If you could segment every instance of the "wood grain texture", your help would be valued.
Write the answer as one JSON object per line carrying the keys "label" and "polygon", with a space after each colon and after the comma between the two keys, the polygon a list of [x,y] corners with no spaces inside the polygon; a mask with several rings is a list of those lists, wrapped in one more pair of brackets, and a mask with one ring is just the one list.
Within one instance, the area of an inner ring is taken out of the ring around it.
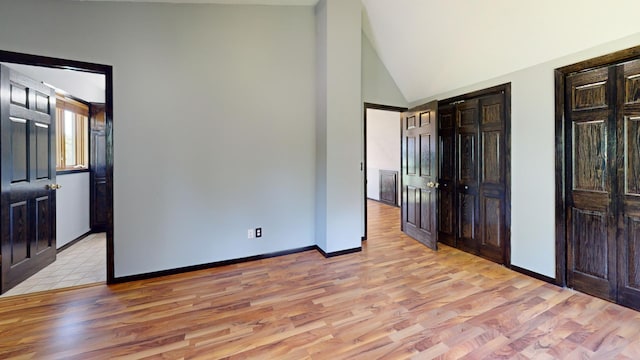
{"label": "wood grain texture", "polygon": [[512,271],[489,261],[446,246],[435,253],[399,232],[399,208],[369,201],[369,238],[361,252],[328,259],[313,251],[188,273],[109,286],[104,285],[0,299],[0,358],[75,359],[426,359],[434,358],[453,359],[543,359],[564,358],[637,359],[640,354],[640,313],[590,296],[557,287]]}
{"label": "wood grain texture", "polygon": [[436,124],[438,101],[432,101],[427,103],[417,106],[402,114],[401,147],[401,178],[402,230],[407,234],[432,249],[437,249],[438,235],[436,229],[437,197],[435,185],[438,181],[438,128]]}
{"label": "wood grain texture", "polygon": [[379,170],[379,182],[380,186],[379,193],[379,197],[380,201],[390,205],[394,206],[398,205],[398,171],[390,170]]}

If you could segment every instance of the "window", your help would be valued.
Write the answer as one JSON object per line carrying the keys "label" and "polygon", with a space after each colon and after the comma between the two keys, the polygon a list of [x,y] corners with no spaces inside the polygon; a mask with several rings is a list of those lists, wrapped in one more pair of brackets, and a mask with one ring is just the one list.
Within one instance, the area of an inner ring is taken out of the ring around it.
{"label": "window", "polygon": [[56,171],[77,170],[88,169],[88,121],[89,109],[87,105],[78,101],[58,95],[56,99]]}

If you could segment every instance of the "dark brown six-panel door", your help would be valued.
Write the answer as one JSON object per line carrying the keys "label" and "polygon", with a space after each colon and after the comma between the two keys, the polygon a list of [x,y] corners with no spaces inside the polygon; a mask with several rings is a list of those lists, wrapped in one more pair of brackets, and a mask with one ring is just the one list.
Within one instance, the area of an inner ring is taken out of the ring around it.
{"label": "dark brown six-panel door", "polygon": [[640,309],[640,60],[636,60],[617,66],[617,88],[625,93],[618,101],[621,105],[616,119],[617,123],[617,148],[618,159],[617,164],[618,186],[618,235],[619,263],[618,300],[621,304]]}
{"label": "dark brown six-panel door", "polygon": [[625,63],[567,75],[565,82],[566,137],[565,141],[567,245],[567,283],[569,287],[632,307],[640,310],[640,65],[640,59]]}
{"label": "dark brown six-panel door", "polygon": [[56,174],[55,161],[55,97],[51,89],[0,64],[0,107],[1,159],[1,197],[0,201],[1,231],[1,270],[0,293],[6,291],[55,260],[56,254],[55,229],[55,178]]}
{"label": "dark brown six-panel door", "polygon": [[437,150],[437,100],[410,110],[402,115],[402,153],[401,157],[402,171],[402,230],[408,235],[419,241],[428,247],[435,250],[437,246],[437,195],[436,190],[438,185]]}
{"label": "dark brown six-panel door", "polygon": [[507,167],[508,151],[507,142],[508,110],[506,104],[508,85],[504,85],[497,88],[442,102],[439,108],[439,167],[440,171],[439,214],[439,238],[441,242],[484,257],[501,264],[509,263],[507,242],[508,224],[507,220],[508,184]]}
{"label": "dark brown six-panel door", "polygon": [[616,145],[615,140],[615,97],[615,76],[610,76],[608,67],[567,77],[567,108],[568,134],[567,145],[570,149],[567,165],[570,174],[568,183],[571,190],[567,193],[568,238],[567,281],[570,287],[607,299],[614,299],[616,274],[615,257],[615,208],[613,204],[615,172]]}

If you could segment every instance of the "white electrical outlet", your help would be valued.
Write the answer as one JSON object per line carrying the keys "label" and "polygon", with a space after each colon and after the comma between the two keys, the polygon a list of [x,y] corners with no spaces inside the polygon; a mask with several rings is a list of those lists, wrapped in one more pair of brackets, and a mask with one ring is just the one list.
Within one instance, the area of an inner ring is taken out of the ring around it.
{"label": "white electrical outlet", "polygon": [[254,229],[248,229],[248,239],[253,239],[255,236]]}

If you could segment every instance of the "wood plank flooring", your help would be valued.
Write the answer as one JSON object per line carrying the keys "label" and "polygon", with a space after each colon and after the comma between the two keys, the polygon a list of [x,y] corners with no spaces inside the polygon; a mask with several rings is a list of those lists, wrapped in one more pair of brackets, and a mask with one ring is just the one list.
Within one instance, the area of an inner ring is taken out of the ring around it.
{"label": "wood plank flooring", "polygon": [[332,359],[589,359],[640,359],[640,313],[590,296],[557,287],[511,271],[493,263],[445,246],[435,253],[399,232],[399,209],[370,201],[369,206],[369,240],[364,243],[362,252],[326,259],[314,251],[171,276],[110,286],[103,285],[0,299],[0,359]]}

